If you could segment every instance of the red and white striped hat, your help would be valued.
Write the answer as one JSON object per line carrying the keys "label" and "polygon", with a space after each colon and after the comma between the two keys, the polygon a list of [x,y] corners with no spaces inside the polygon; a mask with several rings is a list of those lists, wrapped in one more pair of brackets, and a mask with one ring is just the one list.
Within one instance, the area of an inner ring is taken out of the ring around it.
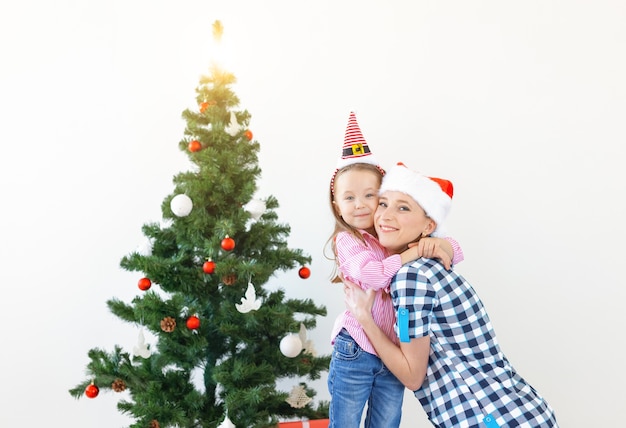
{"label": "red and white striped hat", "polygon": [[352,164],[363,163],[371,164],[377,167],[377,168],[384,177],[385,171],[380,166],[374,156],[371,152],[367,143],[364,138],[357,122],[356,117],[354,112],[350,112],[348,124],[345,134],[344,142],[342,148],[342,152],[336,168],[331,178],[330,184],[331,192],[334,193],[334,181],[337,173],[340,169]]}
{"label": "red and white striped hat", "polygon": [[351,164],[358,163],[369,163],[377,166],[379,165],[374,156],[371,152],[368,145],[363,136],[359,126],[354,112],[350,112],[349,120],[346,130],[341,156],[337,164],[337,170]]}

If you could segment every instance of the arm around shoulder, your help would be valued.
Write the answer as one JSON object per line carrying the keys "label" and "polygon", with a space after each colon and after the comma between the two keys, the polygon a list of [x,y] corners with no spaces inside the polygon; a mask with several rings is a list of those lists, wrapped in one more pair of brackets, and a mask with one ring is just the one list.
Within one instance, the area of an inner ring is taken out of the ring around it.
{"label": "arm around shoulder", "polygon": [[452,258],[452,264],[455,265],[463,261],[464,259],[464,254],[462,249],[459,243],[454,239],[450,237],[446,237],[442,239],[446,241],[450,244],[453,253]]}

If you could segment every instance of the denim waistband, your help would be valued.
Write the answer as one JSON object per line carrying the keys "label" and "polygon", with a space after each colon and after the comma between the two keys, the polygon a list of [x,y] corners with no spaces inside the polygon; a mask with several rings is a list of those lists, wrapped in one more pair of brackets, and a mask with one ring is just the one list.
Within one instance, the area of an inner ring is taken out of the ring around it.
{"label": "denim waistband", "polygon": [[354,340],[348,331],[344,328],[342,328],[338,334],[338,336],[341,336],[345,338]]}

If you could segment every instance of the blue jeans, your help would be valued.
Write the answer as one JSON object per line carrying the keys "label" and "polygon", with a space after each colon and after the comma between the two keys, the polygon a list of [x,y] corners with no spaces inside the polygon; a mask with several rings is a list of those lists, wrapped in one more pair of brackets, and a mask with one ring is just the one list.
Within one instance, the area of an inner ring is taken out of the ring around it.
{"label": "blue jeans", "polygon": [[328,386],[331,398],[329,413],[330,423],[329,428],[359,428],[365,403],[368,407],[364,424],[364,428],[390,428],[399,427],[405,387],[385,366],[378,357],[364,351],[344,329],[336,337],[330,364],[328,378]]}

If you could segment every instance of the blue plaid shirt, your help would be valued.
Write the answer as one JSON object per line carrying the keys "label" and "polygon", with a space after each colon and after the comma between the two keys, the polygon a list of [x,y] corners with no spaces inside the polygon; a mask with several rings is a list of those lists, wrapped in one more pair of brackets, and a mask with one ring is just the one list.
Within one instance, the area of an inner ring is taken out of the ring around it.
{"label": "blue plaid shirt", "polygon": [[[408,309],[408,332],[410,338],[430,337],[430,355],[426,378],[421,388],[414,392],[433,424],[438,427],[485,427],[483,420],[489,413],[500,427],[558,427],[553,411],[545,400],[514,369],[501,351],[487,313],[480,299],[470,284],[460,275],[452,271],[448,271],[436,260],[420,259],[402,267],[393,279],[391,289],[395,310],[403,308]],[[396,333],[400,336],[399,328],[396,324]]]}

